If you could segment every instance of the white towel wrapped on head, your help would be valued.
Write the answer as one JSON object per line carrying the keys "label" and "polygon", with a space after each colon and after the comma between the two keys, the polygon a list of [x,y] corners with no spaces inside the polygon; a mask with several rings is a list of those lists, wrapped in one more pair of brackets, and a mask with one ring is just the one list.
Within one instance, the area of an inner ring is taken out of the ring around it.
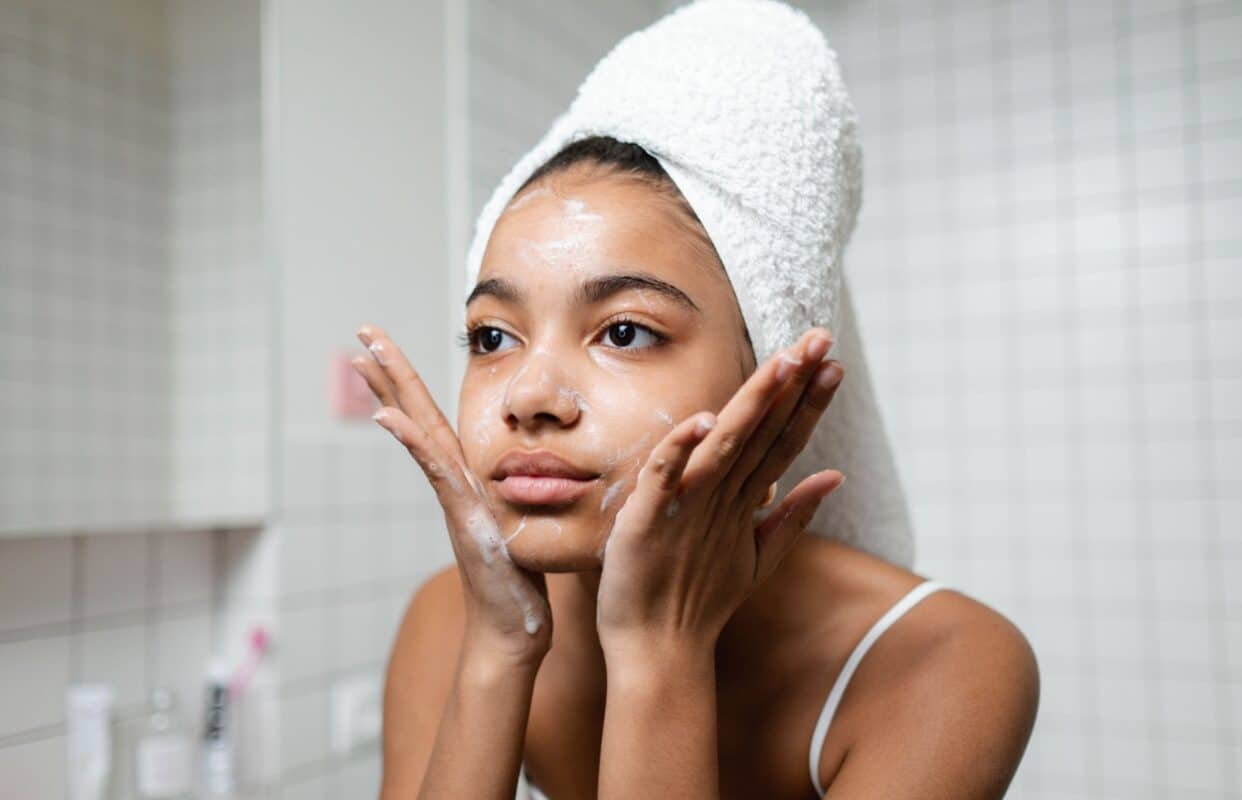
{"label": "white towel wrapped on head", "polygon": [[913,564],[914,546],[905,500],[873,392],[842,267],[842,251],[853,229],[861,199],[861,155],[856,136],[856,114],[840,76],[835,54],[805,13],[775,0],[698,0],[623,38],[584,80],[570,106],[501,181],[479,215],[466,263],[468,290],[474,287],[490,234],[500,214],[527,177],[565,145],[588,136],[603,135],[640,145],[661,163],[703,223],[731,281],[759,363],[796,340],[808,327],[826,326],[837,339],[831,354],[845,365],[846,377],[811,440],[779,482],[779,498],[813,472],[832,467],[846,473],[847,482],[823,501],[809,529],[908,568]]}

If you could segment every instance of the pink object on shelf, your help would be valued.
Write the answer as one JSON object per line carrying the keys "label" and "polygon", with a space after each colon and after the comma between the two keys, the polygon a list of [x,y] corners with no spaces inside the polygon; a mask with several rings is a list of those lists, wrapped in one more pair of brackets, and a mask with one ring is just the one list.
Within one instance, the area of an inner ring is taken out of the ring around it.
{"label": "pink object on shelf", "polygon": [[339,418],[364,418],[369,420],[379,404],[363,378],[350,362],[353,354],[342,352],[332,355],[330,365],[329,398],[333,413]]}
{"label": "pink object on shelf", "polygon": [[256,626],[250,630],[248,638],[248,648],[243,662],[236,668],[230,681],[230,695],[237,697],[244,693],[249,684],[260,661],[266,653],[270,644],[270,637],[266,628]]}

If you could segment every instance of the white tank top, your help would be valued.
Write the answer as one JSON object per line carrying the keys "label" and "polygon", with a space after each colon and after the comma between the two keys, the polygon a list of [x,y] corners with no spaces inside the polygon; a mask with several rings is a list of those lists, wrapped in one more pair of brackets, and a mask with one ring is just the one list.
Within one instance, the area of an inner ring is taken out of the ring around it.
{"label": "white tank top", "polygon": [[848,683],[862,658],[882,633],[917,603],[930,593],[945,587],[936,580],[926,580],[912,589],[892,606],[867,632],[855,647],[837,678],[821,711],[811,739],[809,761],[811,780],[817,795],[822,797],[825,792],[819,781],[819,764],[828,729]]}
{"label": "white tank top", "polygon": [[[866,633],[851,653],[835,682],[820,713],[811,739],[809,755],[809,767],[812,783],[818,796],[823,796],[825,789],[820,785],[818,772],[824,744],[829,727],[849,681],[861,660],[873,644],[888,628],[922,599],[936,590],[948,587],[935,580],[926,580],[913,588],[893,605]],[[523,762],[519,777],[516,800],[550,800],[547,796],[526,777]]]}

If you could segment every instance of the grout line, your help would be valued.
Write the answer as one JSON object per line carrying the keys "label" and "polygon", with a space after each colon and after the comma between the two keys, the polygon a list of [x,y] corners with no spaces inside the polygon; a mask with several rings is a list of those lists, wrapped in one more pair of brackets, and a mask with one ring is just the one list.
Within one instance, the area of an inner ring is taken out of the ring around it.
{"label": "grout line", "polygon": [[[1199,478],[1207,495],[1201,540],[1208,591],[1216,608],[1225,609],[1225,582],[1230,579],[1224,572],[1221,555],[1220,506],[1217,495],[1220,478],[1216,473],[1216,437],[1213,430],[1213,398],[1208,386],[1212,380],[1210,359],[1198,359],[1194,365],[1198,435],[1195,439],[1201,454],[1198,460]],[[1198,306],[1195,316],[1196,352],[1211,353],[1211,336],[1206,323],[1208,317],[1204,273],[1205,206],[1202,186],[1204,161],[1201,142],[1187,142],[1183,151],[1186,174],[1192,178],[1187,181],[1184,202],[1187,208],[1190,296]],[[1235,758],[1239,741],[1229,674],[1231,670],[1228,617],[1223,615],[1215,621],[1214,634],[1211,638],[1212,662],[1215,667],[1215,724],[1221,732],[1219,744],[1219,788],[1234,791],[1242,790]],[[1198,121],[1202,110],[1201,95],[1202,82],[1196,57],[1199,12],[1194,5],[1183,2],[1179,22],[1185,80],[1186,116]]]}
{"label": "grout line", "polygon": [[[1157,605],[1152,520],[1149,493],[1141,489],[1151,483],[1148,469],[1150,450],[1148,439],[1147,406],[1143,382],[1144,371],[1137,368],[1143,361],[1142,349],[1135,338],[1127,338],[1132,369],[1127,392],[1132,418],[1128,432],[1134,451],[1133,466],[1133,495],[1137,506],[1136,549],[1141,555],[1138,568],[1140,580],[1147,590],[1140,592],[1139,602],[1144,613],[1154,620]],[[1118,58],[1117,85],[1119,127],[1118,142],[1121,156],[1122,246],[1126,254],[1133,256],[1140,251],[1139,204],[1137,192],[1127,192],[1138,184],[1137,171],[1136,113],[1133,90],[1127,71],[1120,62],[1125,57],[1132,56],[1132,32],[1127,24],[1128,19],[1122,12],[1118,17],[1123,27],[1118,32]],[[1150,724],[1144,726],[1144,742],[1156,785],[1168,786],[1168,767],[1162,745],[1165,735],[1160,704],[1160,687],[1151,665],[1162,663],[1159,637],[1151,636],[1144,639],[1146,668],[1142,670],[1145,706]],[[1145,319],[1145,308],[1137,300],[1139,292],[1136,280],[1124,282],[1123,322],[1134,330],[1142,330]],[[1125,11],[1125,0],[1117,0],[1118,11]]]}
{"label": "grout line", "polygon": [[69,673],[71,681],[75,683],[83,681],[84,667],[82,625],[84,602],[85,550],[85,538],[81,535],[72,537],[71,551],[70,617],[68,627],[70,654]]}
{"label": "grout line", "polygon": [[[1072,138],[1074,105],[1070,90],[1070,30],[1067,18],[1067,4],[1072,0],[1058,0],[1052,7],[1053,72],[1061,80],[1054,80],[1052,99],[1055,124],[1071,135],[1060,137],[1055,151],[1059,168],[1054,176],[1056,217],[1054,224],[1060,294],[1061,327],[1064,332],[1062,359],[1068,378],[1064,392],[1067,397],[1066,416],[1069,422],[1078,422],[1083,418],[1082,373],[1079,318],[1075,304],[1079,257],[1072,227],[1076,214],[1075,196],[1072,176],[1065,173],[1075,157]],[[1081,488],[1086,469],[1086,458],[1081,443],[1071,439],[1066,449],[1065,472],[1070,479],[1066,488],[1073,558],[1069,563],[1069,581],[1077,612],[1075,628],[1078,662],[1085,692],[1078,694],[1080,732],[1084,739],[1084,748],[1079,754],[1087,785],[1092,794],[1099,794],[1097,771],[1091,768],[1101,760],[1100,744],[1099,674],[1096,662],[1094,611],[1084,568],[1089,554],[1086,543],[1089,532],[1084,511],[1085,496]]]}

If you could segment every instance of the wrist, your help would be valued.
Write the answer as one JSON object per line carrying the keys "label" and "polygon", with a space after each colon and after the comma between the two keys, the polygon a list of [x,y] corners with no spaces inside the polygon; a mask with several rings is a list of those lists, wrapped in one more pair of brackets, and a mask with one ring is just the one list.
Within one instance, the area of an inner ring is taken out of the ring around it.
{"label": "wrist", "polygon": [[517,642],[480,635],[473,635],[468,632],[463,639],[459,668],[474,680],[485,681],[495,679],[511,680],[526,675],[533,679],[549,649],[546,644],[539,642]]}
{"label": "wrist", "polygon": [[610,686],[615,682],[626,685],[646,685],[665,682],[667,675],[691,678],[715,677],[715,641],[699,639],[669,639],[650,636],[611,641],[603,647],[606,667]]}

